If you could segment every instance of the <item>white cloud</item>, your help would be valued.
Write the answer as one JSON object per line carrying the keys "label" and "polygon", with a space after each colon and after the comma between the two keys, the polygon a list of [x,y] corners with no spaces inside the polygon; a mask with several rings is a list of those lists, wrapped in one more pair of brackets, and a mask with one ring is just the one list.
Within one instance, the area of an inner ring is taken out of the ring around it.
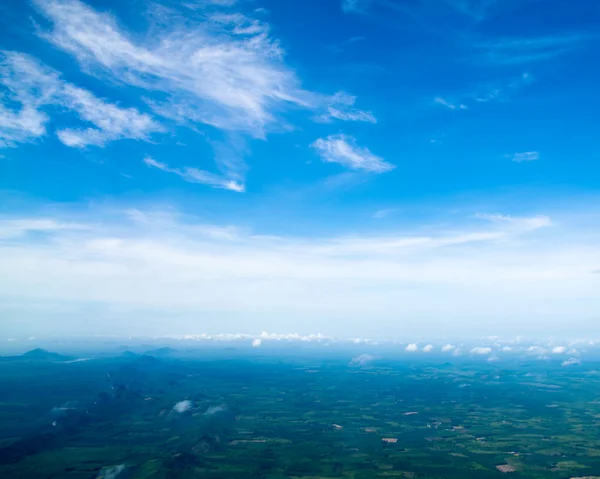
{"label": "white cloud", "polygon": [[262,340],[260,339],[254,339],[252,342],[252,347],[254,348],[258,348],[262,346]]}
{"label": "white cloud", "polygon": [[375,213],[371,216],[375,219],[382,219],[386,217],[395,211],[397,211],[394,209],[382,209],[375,211]]}
{"label": "white cloud", "polygon": [[533,151],[529,151],[527,152],[515,153],[511,155],[510,156],[511,160],[518,163],[535,161],[539,160],[540,157],[539,152]]}
{"label": "white cloud", "polygon": [[569,359],[564,361],[561,365],[564,367],[576,365],[580,365],[581,363],[581,361],[577,358],[569,358]]}
{"label": "white cloud", "polygon": [[341,0],[341,6],[344,13],[363,13],[365,10],[370,0]]}
{"label": "white cloud", "polygon": [[[524,73],[519,76],[514,78],[490,83],[475,85],[468,90],[455,94],[451,100],[440,96],[433,99],[433,103],[443,106],[452,110],[465,110],[470,108],[477,104],[481,104],[493,101],[507,101],[518,91],[533,82],[534,78],[528,73]],[[527,159],[522,161],[532,161]]]}
{"label": "white cloud", "polygon": [[149,116],[133,108],[122,108],[98,98],[88,91],[61,80],[60,74],[27,55],[15,52],[0,52],[0,84],[4,85],[10,93],[9,98],[22,107],[18,112],[0,104],[0,146],[16,146],[17,143],[29,141],[46,134],[46,124],[49,120],[49,116],[41,110],[50,106],[57,106],[68,112],[76,115],[87,128],[58,130],[57,136],[66,145],[72,147],[83,147],[91,145],[104,146],[107,142],[122,139],[147,140],[152,133],[163,131],[162,127]]}
{"label": "white cloud", "polygon": [[166,164],[155,160],[147,156],[143,161],[149,167],[156,168],[165,172],[176,174],[188,182],[204,184],[219,188],[237,192],[243,192],[245,189],[244,185],[232,179],[230,179],[208,172],[194,168],[188,167],[184,167],[183,169],[170,167]]}
{"label": "white cloud", "polygon": [[329,99],[329,104],[327,107],[327,113],[326,113],[317,118],[324,122],[330,122],[334,120],[367,122],[374,124],[378,122],[372,113],[354,108],[356,100],[356,96],[350,95],[344,92],[338,92]]}
{"label": "white cloud", "polygon": [[488,347],[476,347],[472,349],[471,349],[470,353],[472,354],[483,355],[487,355],[491,353],[492,352],[492,348]]}
{"label": "white cloud", "polygon": [[105,479],[115,479],[125,470],[125,466],[126,465],[122,464],[121,465],[106,467],[102,469],[101,477]]}
{"label": "white cloud", "polygon": [[211,416],[227,410],[227,407],[224,405],[221,405],[217,406],[212,406],[208,408],[207,409],[204,414],[206,416]]}
{"label": "white cloud", "polygon": [[341,134],[338,135],[331,135],[326,138],[322,138],[315,141],[311,146],[316,149],[323,161],[333,163],[337,163],[353,170],[362,170],[375,173],[383,173],[391,170],[396,167],[381,158],[371,153],[367,148],[359,147],[354,138]]}
{"label": "white cloud", "polygon": [[513,351],[513,348],[509,346],[504,346],[502,349],[503,352],[509,352]]}
{"label": "white cloud", "polygon": [[456,104],[445,99],[440,97],[438,97],[434,99],[435,104],[436,103],[442,105],[448,108],[453,110],[458,109],[466,109],[469,107],[468,106],[462,103]]}
{"label": "white cloud", "polygon": [[[164,210],[139,212],[123,207],[116,210],[93,207],[70,212],[55,205],[47,216],[14,216],[0,218],[0,263],[1,316],[74,318],[51,322],[58,328],[85,330],[86,326],[73,317],[98,317],[97,330],[145,332],[144,318],[161,324],[160,334],[189,333],[231,331],[280,327],[277,319],[285,318],[285,330],[317,330],[324,325],[327,335],[335,335],[337,330],[354,337],[367,337],[371,321],[380,332],[389,321],[389,330],[398,335],[407,324],[398,318],[411,318],[412,334],[449,334],[486,327],[486,332],[504,322],[506,331],[539,332],[542,327],[555,329],[567,315],[581,317],[584,325],[599,314],[598,293],[600,276],[589,274],[590,264],[600,264],[600,237],[590,212],[579,224],[569,215],[556,214],[555,227],[535,230],[516,228],[509,223],[474,222],[468,213],[423,218],[421,223],[401,224],[383,234],[357,230],[353,236],[276,236],[273,229],[255,231],[229,224],[214,224],[190,215]],[[4,335],[12,337],[39,336],[47,331],[27,331],[14,325]],[[197,311],[206,311],[207,324],[214,324],[213,330],[199,326]],[[535,347],[534,357],[545,354]],[[248,317],[248,323],[234,318]]]}
{"label": "white cloud", "polygon": [[434,346],[430,344],[428,345],[427,345],[423,348],[423,352],[428,353],[434,350]]}
{"label": "white cloud", "polygon": [[405,351],[410,352],[414,352],[418,351],[418,347],[417,345],[413,343],[414,344],[408,344],[410,345],[406,346]]}
{"label": "white cloud", "polygon": [[[290,130],[283,117],[284,110],[301,108],[324,113],[316,117],[326,121],[332,120],[377,122],[372,113],[354,108],[356,98],[344,92],[329,96],[303,90],[295,72],[284,63],[284,52],[277,39],[273,38],[268,24],[227,8],[236,4],[233,0],[204,1],[182,6],[154,7],[155,14],[151,18],[151,34],[146,37],[126,31],[112,15],[95,10],[79,0],[34,0],[36,7],[51,23],[50,30],[40,32],[41,36],[74,56],[88,73],[142,90],[143,97],[154,113],[196,130],[207,126],[242,136],[265,138],[269,132],[281,132]],[[103,145],[107,141],[123,137],[145,139],[150,131],[157,131],[156,125],[145,115],[134,116],[134,110],[124,109],[110,121],[102,121],[107,108],[78,101],[79,116],[98,127],[90,129],[67,129],[59,132],[59,139],[69,146]],[[243,155],[237,150],[234,162],[231,154],[216,155],[217,166],[225,179],[195,168],[172,170],[186,180],[241,192],[246,167]],[[12,131],[5,142],[13,142],[25,135],[23,140],[43,134],[47,117],[32,115],[25,109],[21,116],[6,119]],[[356,152],[368,156],[364,165],[375,165],[377,158],[366,150]],[[180,8],[193,8],[196,14],[192,17]]]}
{"label": "white cloud", "polygon": [[534,355],[536,354],[544,356],[548,352],[546,348],[540,346],[534,345],[527,348],[526,351],[529,354]]}
{"label": "white cloud", "polygon": [[463,354],[463,350],[461,348],[457,348],[453,350],[452,355],[456,357],[461,356]]}
{"label": "white cloud", "polygon": [[508,38],[474,45],[483,52],[482,56],[476,59],[482,59],[486,62],[503,65],[511,65],[530,64],[537,61],[548,60],[572,51],[576,47],[584,41],[589,40],[590,36],[580,35],[559,35],[555,36],[524,38]]}
{"label": "white cloud", "polygon": [[484,214],[478,213],[474,217],[504,226],[510,226],[527,231],[530,230],[532,231],[541,228],[553,225],[550,217],[543,215],[538,215],[530,217],[517,217],[509,215],[495,214]]}
{"label": "white cloud", "polygon": [[553,348],[552,353],[555,354],[564,354],[567,350],[567,348],[563,346],[561,346]]}
{"label": "white cloud", "polygon": [[143,114],[132,108],[121,108],[98,99],[89,92],[69,84],[65,84],[61,94],[64,99],[63,103],[76,113],[82,121],[93,124],[96,128],[78,129],[65,129],[57,132],[59,139],[68,146],[75,147],[84,147],[90,145],[102,146],[107,142],[125,138],[143,140],[148,139],[150,133],[164,130],[149,115]]}
{"label": "white cloud", "polygon": [[441,348],[442,353],[443,352],[450,352],[456,349],[457,348],[453,345],[449,344],[445,345]]}
{"label": "white cloud", "polygon": [[178,413],[183,413],[189,410],[192,406],[192,402],[188,400],[184,400],[179,402],[174,405],[173,410]]}
{"label": "white cloud", "polygon": [[109,14],[96,11],[78,0],[36,0],[35,4],[52,23],[53,29],[42,36],[75,56],[85,68],[108,75],[116,80],[150,91],[161,91],[171,96],[165,102],[153,103],[156,112],[186,122],[210,124],[227,130],[242,130],[256,137],[263,137],[267,129],[278,125],[274,111],[287,104],[309,107],[316,98],[301,89],[297,77],[283,62],[283,52],[277,41],[271,38],[268,25],[238,13],[206,12],[202,22],[194,24],[172,10],[160,20],[168,22],[156,31],[154,40],[146,45],[134,42],[131,36],[119,26],[117,20]]}
{"label": "white cloud", "polygon": [[376,357],[370,354],[362,354],[352,359],[351,364],[359,365],[363,366],[375,360],[377,358]]}
{"label": "white cloud", "polygon": [[66,222],[53,219],[43,218],[34,218],[23,219],[10,219],[0,220],[0,239],[12,238],[16,238],[24,236],[30,233],[44,233],[48,234],[60,230],[68,230],[72,231],[83,230],[90,228],[86,225],[72,222]]}

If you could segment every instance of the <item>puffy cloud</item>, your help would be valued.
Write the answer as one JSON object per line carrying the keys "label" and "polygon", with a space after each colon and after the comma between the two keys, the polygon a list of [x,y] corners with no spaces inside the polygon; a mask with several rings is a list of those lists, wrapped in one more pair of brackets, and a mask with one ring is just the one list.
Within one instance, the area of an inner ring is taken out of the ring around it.
{"label": "puffy cloud", "polygon": [[581,363],[581,361],[577,358],[570,358],[566,360],[561,364],[564,368],[565,367],[576,365],[580,365]]}
{"label": "puffy cloud", "polygon": [[513,348],[509,346],[504,346],[503,348],[502,346],[502,351],[505,352],[509,352],[513,351]]}
{"label": "puffy cloud", "polygon": [[417,345],[413,343],[406,346],[405,351],[410,352],[414,352],[418,351],[418,347]]}
{"label": "puffy cloud", "polygon": [[311,146],[317,151],[324,162],[337,163],[342,165],[352,170],[361,170],[373,173],[381,173],[388,172],[396,167],[381,158],[371,153],[369,149],[358,146],[354,138],[343,134],[337,134],[316,140]]}
{"label": "puffy cloud", "polygon": [[537,345],[533,345],[529,347],[526,350],[527,353],[533,355],[537,354],[540,355],[544,355],[547,353],[547,349],[543,347]]}
{"label": "puffy cloud", "polygon": [[434,347],[433,345],[429,344],[425,346],[424,345],[423,352],[428,353],[432,351],[433,351]]}
{"label": "puffy cloud", "polygon": [[192,406],[192,402],[188,400],[184,400],[179,402],[174,405],[173,410],[178,413],[183,413],[189,410]]}
{"label": "puffy cloud", "polygon": [[563,346],[561,346],[553,348],[552,353],[555,354],[564,354],[567,350],[567,348]]}
{"label": "puffy cloud", "polygon": [[445,344],[441,349],[442,352],[450,352],[456,349],[456,347],[455,346],[450,344]]}
{"label": "puffy cloud", "polygon": [[262,339],[254,339],[252,342],[252,346],[253,348],[257,348],[261,347],[262,343]]}

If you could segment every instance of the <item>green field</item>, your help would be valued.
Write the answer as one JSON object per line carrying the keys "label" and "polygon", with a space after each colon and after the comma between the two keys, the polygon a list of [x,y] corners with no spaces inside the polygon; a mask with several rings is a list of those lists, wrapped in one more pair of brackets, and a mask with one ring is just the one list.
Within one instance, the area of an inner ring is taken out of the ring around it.
{"label": "green field", "polygon": [[[229,355],[225,352],[215,356],[166,354],[159,357],[129,354],[74,363],[41,358],[0,361],[0,478],[225,478],[399,478],[497,478],[501,477],[562,478],[600,476],[600,375],[593,364],[568,369],[541,363],[411,363],[404,361],[380,361],[369,367],[351,366],[347,357],[311,358]],[[187,400],[189,408],[180,413],[173,409],[176,403]],[[496,466],[512,471],[503,474]]]}

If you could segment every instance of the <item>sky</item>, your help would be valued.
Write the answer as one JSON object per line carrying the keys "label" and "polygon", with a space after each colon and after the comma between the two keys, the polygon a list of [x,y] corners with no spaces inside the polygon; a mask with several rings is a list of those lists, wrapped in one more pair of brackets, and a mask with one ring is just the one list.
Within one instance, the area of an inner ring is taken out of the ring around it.
{"label": "sky", "polygon": [[600,103],[599,86],[600,6],[597,1],[535,0],[137,0],[23,0],[0,4],[0,321],[5,335],[168,335],[272,332],[384,338],[485,335],[600,336]]}

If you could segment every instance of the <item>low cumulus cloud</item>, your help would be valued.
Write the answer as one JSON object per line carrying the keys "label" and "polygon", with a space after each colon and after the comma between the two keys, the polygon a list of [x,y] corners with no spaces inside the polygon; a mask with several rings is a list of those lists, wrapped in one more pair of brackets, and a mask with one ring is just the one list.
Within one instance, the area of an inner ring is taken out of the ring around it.
{"label": "low cumulus cloud", "polygon": [[361,354],[361,355],[354,357],[351,362],[352,365],[358,365],[363,366],[375,360],[377,358],[376,357],[370,354]]}
{"label": "low cumulus cloud", "polygon": [[429,344],[423,348],[423,352],[428,353],[432,351],[433,351],[434,347],[433,345]]}
{"label": "low cumulus cloud", "polygon": [[178,413],[183,413],[189,410],[192,406],[192,402],[188,400],[184,400],[179,402],[174,405],[173,410]]}
{"label": "low cumulus cloud", "polygon": [[566,360],[561,364],[564,367],[572,366],[581,364],[581,361],[577,358],[570,358]]}
{"label": "low cumulus cloud", "polygon": [[567,348],[563,346],[558,346],[560,347],[555,347],[552,351],[553,354],[564,354],[567,350]]}
{"label": "low cumulus cloud", "polygon": [[260,339],[254,339],[252,342],[252,346],[253,348],[257,348],[261,347],[262,343],[262,340]]}
{"label": "low cumulus cloud", "polygon": [[544,355],[547,353],[547,349],[540,346],[535,345],[527,348],[526,352],[529,354],[536,355],[534,354],[540,355]]}
{"label": "low cumulus cloud", "polygon": [[455,350],[456,348],[454,345],[450,344],[445,344],[441,349],[442,352],[450,352]]}
{"label": "low cumulus cloud", "polygon": [[405,351],[410,352],[414,352],[418,351],[418,347],[417,345],[413,343],[414,344],[408,344],[410,345],[406,346]]}
{"label": "low cumulus cloud", "polygon": [[125,469],[125,464],[115,466],[111,466],[107,468],[103,468],[101,477],[104,479],[116,479]]}
{"label": "low cumulus cloud", "polygon": [[211,416],[227,410],[227,406],[225,405],[220,405],[218,406],[212,406],[208,408],[204,414],[206,416]]}

